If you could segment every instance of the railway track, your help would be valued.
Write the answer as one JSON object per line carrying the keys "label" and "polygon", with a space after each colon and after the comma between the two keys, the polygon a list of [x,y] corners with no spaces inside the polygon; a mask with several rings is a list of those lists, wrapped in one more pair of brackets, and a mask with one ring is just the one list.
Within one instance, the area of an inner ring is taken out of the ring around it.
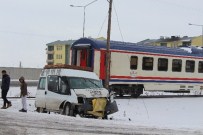
{"label": "railway track", "polygon": [[[137,98],[136,98],[129,96],[125,95],[127,96],[122,96],[122,97],[120,96],[116,96],[115,99],[131,99],[146,98],[189,98],[194,97],[192,98],[197,97],[203,97],[203,95],[142,95]],[[21,97],[9,97],[7,98],[16,99]],[[30,99],[35,99],[35,97],[27,97]]]}
{"label": "railway track", "polygon": [[[137,98],[185,98],[188,97],[186,98],[197,97],[203,97],[203,95],[144,95]],[[116,96],[115,99],[138,99],[130,96],[125,96],[119,97],[121,96]]]}

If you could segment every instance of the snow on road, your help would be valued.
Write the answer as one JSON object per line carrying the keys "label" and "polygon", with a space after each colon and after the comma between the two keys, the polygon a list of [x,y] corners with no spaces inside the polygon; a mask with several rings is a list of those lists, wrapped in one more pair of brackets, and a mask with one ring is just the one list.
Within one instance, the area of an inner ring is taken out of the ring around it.
{"label": "snow on road", "polygon": [[179,129],[202,131],[203,131],[203,98],[198,98],[194,97],[196,98],[170,98],[138,99],[133,99],[125,100],[121,99],[117,100],[119,111],[119,113],[114,114],[112,117],[119,121],[125,121],[130,119],[131,122],[141,126],[150,126],[162,128]]}
{"label": "snow on road", "polygon": [[[174,134],[179,135],[198,135],[203,134],[203,118],[202,120],[203,109],[201,106],[203,105],[202,98],[167,98],[165,99],[121,99],[117,100],[119,108],[119,112],[115,113],[109,117],[113,120],[99,120],[83,118],[78,118],[70,117],[52,113],[53,114],[40,114],[33,111],[35,110],[34,103],[34,99],[30,99],[28,104],[29,112],[27,113],[19,113],[17,109],[21,109],[21,99],[11,99],[13,106],[6,110],[0,110],[0,130],[2,135],[11,135],[15,134],[19,135],[23,134],[27,135],[42,134],[46,135],[51,134],[57,135],[64,134],[91,134],[150,134],[170,135]],[[2,99],[0,102],[2,106]]]}
{"label": "snow on road", "polygon": [[[50,114],[41,114],[34,111],[36,109],[34,105],[35,99],[28,99],[28,113],[21,113],[17,111],[21,108],[21,100],[18,98],[9,98],[12,102],[13,106],[5,110],[0,110],[0,135],[33,135],[37,134],[44,135],[48,135],[52,134],[57,135],[62,135],[64,134],[69,135],[74,135],[110,134],[135,134],[149,135],[153,134],[162,135],[203,135],[203,97],[195,97],[191,98],[152,98],[124,99],[116,99],[118,106],[119,110],[120,111],[116,113],[109,116],[112,120],[101,120],[82,118],[78,118],[70,117],[52,113]],[[10,95],[18,93],[18,89]],[[0,107],[2,104],[2,100],[0,100]],[[31,94],[35,93],[33,90]]]}

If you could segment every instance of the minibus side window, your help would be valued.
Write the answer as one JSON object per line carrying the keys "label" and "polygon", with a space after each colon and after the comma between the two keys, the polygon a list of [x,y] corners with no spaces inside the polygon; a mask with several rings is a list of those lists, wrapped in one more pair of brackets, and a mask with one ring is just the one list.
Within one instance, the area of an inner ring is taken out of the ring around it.
{"label": "minibus side window", "polygon": [[38,85],[38,89],[41,90],[45,90],[46,80],[46,79],[47,78],[43,77],[41,78],[40,79]]}
{"label": "minibus side window", "polygon": [[68,82],[67,77],[60,77],[59,80],[59,92],[60,94],[69,95],[71,94],[70,89]]}
{"label": "minibus side window", "polygon": [[54,92],[58,93],[59,91],[59,77],[57,76],[48,76],[48,90]]}

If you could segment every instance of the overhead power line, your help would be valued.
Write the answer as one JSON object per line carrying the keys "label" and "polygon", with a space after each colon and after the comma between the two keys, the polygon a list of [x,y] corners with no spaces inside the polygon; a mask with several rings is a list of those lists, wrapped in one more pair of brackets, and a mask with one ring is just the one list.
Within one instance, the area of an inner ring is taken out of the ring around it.
{"label": "overhead power line", "polygon": [[115,5],[114,4],[113,2],[113,6],[116,16],[117,22],[119,29],[120,34],[123,42],[124,42],[124,40],[123,35],[121,30],[119,21],[118,16]]}

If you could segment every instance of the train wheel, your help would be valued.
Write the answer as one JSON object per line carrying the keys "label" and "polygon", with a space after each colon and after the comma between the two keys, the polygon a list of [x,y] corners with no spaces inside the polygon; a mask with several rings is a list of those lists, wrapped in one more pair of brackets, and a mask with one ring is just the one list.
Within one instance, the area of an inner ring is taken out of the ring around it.
{"label": "train wheel", "polygon": [[131,94],[131,97],[136,98],[137,98],[142,94],[138,93],[134,93],[136,94]]}
{"label": "train wheel", "polygon": [[141,95],[142,91],[138,89],[139,90],[134,90],[134,91],[131,95],[131,97],[136,98],[137,98]]}
{"label": "train wheel", "polygon": [[119,96],[122,97],[123,97],[124,94],[122,90],[119,91]]}

